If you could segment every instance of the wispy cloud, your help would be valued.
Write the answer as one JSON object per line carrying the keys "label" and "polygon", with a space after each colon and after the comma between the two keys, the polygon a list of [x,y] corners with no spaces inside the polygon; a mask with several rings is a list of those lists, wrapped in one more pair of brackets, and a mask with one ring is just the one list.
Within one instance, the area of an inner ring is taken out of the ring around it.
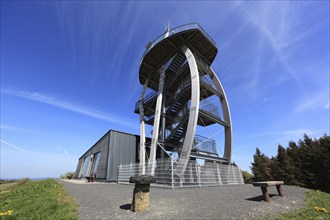
{"label": "wispy cloud", "polygon": [[303,112],[318,109],[325,110],[329,110],[330,103],[329,98],[330,94],[329,94],[326,92],[322,92],[317,94],[306,96],[308,97],[304,97],[304,99],[300,101],[300,103],[295,107],[294,112],[298,112],[296,113]]}
{"label": "wispy cloud", "polygon": [[[68,171],[74,171],[76,166],[78,155],[64,156],[63,153],[50,152],[32,151],[26,152],[23,148],[18,149],[16,145],[8,143],[11,148],[1,148],[1,155],[0,178],[20,178],[27,177],[31,178],[50,177],[57,177],[61,174],[63,174]],[[4,144],[2,139],[1,141],[1,145]],[[24,172],[22,172],[22,167],[24,168]]]}
{"label": "wispy cloud", "polygon": [[114,123],[123,125],[127,127],[131,127],[135,128],[136,126],[134,123],[130,122],[126,119],[113,115],[111,115],[95,110],[74,104],[63,100],[46,95],[41,93],[35,92],[26,91],[18,90],[2,89],[1,91],[2,93],[22,98],[30,100],[39,102],[67,110],[91,117],[105,121],[112,122]]}
{"label": "wispy cloud", "polygon": [[[248,24],[257,28],[260,38],[263,38],[267,40],[268,44],[272,48],[275,55],[274,57],[282,64],[282,66],[295,82],[301,91],[304,91],[304,88],[301,77],[290,62],[290,54],[292,51],[306,45],[299,44],[299,42],[317,31],[325,25],[325,21],[320,21],[319,23],[307,26],[301,23],[304,15],[304,7],[299,7],[295,2],[281,2],[280,4],[276,2],[257,2],[253,4],[237,3],[236,5],[238,10]],[[304,6],[302,3],[299,6]],[[258,78],[258,75],[254,76]]]}
{"label": "wispy cloud", "polygon": [[0,139],[0,141],[1,143],[6,145],[7,146],[11,147],[22,152],[27,153],[29,152],[24,149],[20,147],[6,141],[2,139]]}
{"label": "wispy cloud", "polygon": [[6,124],[0,124],[1,131],[2,130],[6,130],[20,132],[30,132],[35,130],[24,128],[18,127]]}
{"label": "wispy cloud", "polygon": [[56,148],[63,152],[64,155],[69,157],[73,157],[68,153],[67,149],[64,148],[60,145],[59,144]]}
{"label": "wispy cloud", "polygon": [[281,131],[274,131],[266,132],[256,133],[249,135],[250,137],[267,138],[267,140],[272,140],[268,143],[265,143],[264,147],[267,147],[272,148],[278,144],[286,145],[289,141],[297,141],[300,139],[302,139],[304,134],[306,134],[309,136],[317,138],[323,135],[322,130],[314,130],[302,128],[298,128],[300,129],[285,130]]}
{"label": "wispy cloud", "polygon": [[[118,80],[124,76],[128,76],[127,70],[130,65],[127,65],[127,60],[137,55],[133,45],[140,28],[139,23],[141,19],[139,19],[142,15],[141,11],[142,7],[138,4],[134,2],[118,2],[114,1],[102,2],[83,2],[78,5],[74,5],[69,2],[59,1],[57,5],[57,12],[58,21],[63,40],[68,46],[69,52],[69,56],[72,60],[75,67],[85,80],[92,84],[99,84],[101,79],[114,87],[119,85]],[[133,70],[130,74],[137,74]]]}

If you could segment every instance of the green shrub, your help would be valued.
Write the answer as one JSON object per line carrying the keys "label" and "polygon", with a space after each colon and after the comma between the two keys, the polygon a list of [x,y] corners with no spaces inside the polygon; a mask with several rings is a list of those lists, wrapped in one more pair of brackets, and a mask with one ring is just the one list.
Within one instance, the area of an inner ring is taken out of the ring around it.
{"label": "green shrub", "polygon": [[242,171],[243,176],[244,180],[244,183],[247,184],[251,184],[253,182],[253,178],[254,176],[248,172],[246,171]]}
{"label": "green shrub", "polygon": [[72,179],[74,176],[74,172],[68,172],[66,173],[61,175],[60,178],[61,179]]}

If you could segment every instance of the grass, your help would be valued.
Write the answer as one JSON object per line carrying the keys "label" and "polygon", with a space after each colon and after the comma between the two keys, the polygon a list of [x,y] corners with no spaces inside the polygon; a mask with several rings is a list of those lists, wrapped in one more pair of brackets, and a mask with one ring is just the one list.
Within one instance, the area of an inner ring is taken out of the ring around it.
{"label": "grass", "polygon": [[[30,181],[14,185],[12,184],[17,182],[7,183],[12,185],[5,187],[8,188],[0,193],[0,219],[72,219],[77,219],[78,215],[78,205],[64,190],[62,185],[58,183],[53,179],[46,179],[48,180],[36,181]],[[5,183],[0,185],[6,185]]]}
{"label": "grass", "polygon": [[265,219],[287,220],[289,219],[292,220],[299,220],[303,219],[304,220],[315,219],[324,220],[328,219],[330,220],[330,194],[326,193],[317,190],[313,190],[308,192],[305,194],[305,201],[308,207],[306,208],[299,209],[295,211],[288,213],[282,214],[278,216],[274,216],[266,218]]}
{"label": "grass", "polygon": [[13,189],[19,186],[24,184],[30,180],[27,178],[23,178],[25,179],[15,180],[3,181],[3,179],[0,183],[0,193],[4,193],[5,192]]}

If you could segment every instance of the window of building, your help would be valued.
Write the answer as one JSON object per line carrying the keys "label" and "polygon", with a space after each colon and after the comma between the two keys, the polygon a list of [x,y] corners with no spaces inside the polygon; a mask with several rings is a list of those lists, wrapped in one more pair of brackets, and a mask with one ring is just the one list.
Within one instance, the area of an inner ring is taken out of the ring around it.
{"label": "window of building", "polygon": [[94,157],[92,170],[92,174],[95,174],[97,171],[98,166],[100,158],[100,152],[99,152],[95,154],[94,153]]}
{"label": "window of building", "polygon": [[81,177],[85,177],[87,172],[87,170],[89,166],[90,156],[86,157],[85,157],[83,165]]}

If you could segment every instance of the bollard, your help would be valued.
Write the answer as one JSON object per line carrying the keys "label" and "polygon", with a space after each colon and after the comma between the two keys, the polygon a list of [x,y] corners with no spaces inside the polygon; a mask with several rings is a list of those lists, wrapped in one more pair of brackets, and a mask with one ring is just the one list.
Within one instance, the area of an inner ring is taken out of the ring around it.
{"label": "bollard", "polygon": [[142,212],[148,210],[150,206],[149,194],[150,188],[150,184],[155,182],[155,177],[151,176],[143,176],[145,175],[141,176],[130,177],[129,182],[131,183],[135,183],[135,185],[133,193],[133,199],[131,207],[131,210],[135,212]]}

